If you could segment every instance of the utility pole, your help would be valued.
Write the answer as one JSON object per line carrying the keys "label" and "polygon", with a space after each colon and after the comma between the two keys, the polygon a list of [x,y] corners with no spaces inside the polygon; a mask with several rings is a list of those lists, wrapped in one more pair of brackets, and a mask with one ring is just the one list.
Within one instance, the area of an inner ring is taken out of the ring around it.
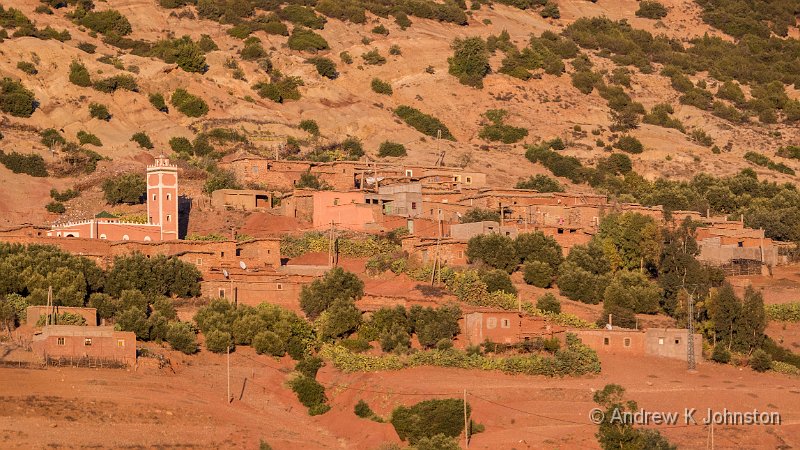
{"label": "utility pole", "polygon": [[437,267],[439,266],[439,259],[440,243],[442,236],[442,215],[440,210],[438,214],[438,235],[436,244],[435,257],[431,277],[431,284],[433,287],[434,283],[435,277],[438,271]]}
{"label": "utility pole", "polygon": [[467,392],[464,388],[463,407],[464,416],[465,434],[465,444],[466,448],[469,448],[469,428],[467,408]]}
{"label": "utility pole", "polygon": [[226,404],[230,404],[231,400],[230,385],[230,342],[227,347],[227,391]]}
{"label": "utility pole", "polygon": [[694,315],[693,294],[689,293],[687,302],[688,304],[688,325],[687,348],[687,360],[688,370],[692,371],[696,369],[695,353],[694,348]]}
{"label": "utility pole", "polygon": [[53,294],[52,285],[50,285],[48,289],[47,311],[46,320],[46,325],[52,324],[53,318],[54,309],[55,309],[53,302]]}
{"label": "utility pole", "polygon": [[333,255],[332,257],[333,249],[333,220],[331,220],[328,237],[329,241],[328,246],[328,263],[329,267],[333,267]]}

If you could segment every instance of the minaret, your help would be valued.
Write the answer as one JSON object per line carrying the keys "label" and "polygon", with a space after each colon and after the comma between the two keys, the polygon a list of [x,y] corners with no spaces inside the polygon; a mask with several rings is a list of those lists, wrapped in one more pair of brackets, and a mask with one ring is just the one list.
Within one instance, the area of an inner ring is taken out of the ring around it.
{"label": "minaret", "polygon": [[171,165],[169,159],[162,154],[156,158],[154,164],[147,167],[147,205],[148,223],[160,225],[161,231],[161,240],[171,240],[178,239],[178,179],[177,166]]}

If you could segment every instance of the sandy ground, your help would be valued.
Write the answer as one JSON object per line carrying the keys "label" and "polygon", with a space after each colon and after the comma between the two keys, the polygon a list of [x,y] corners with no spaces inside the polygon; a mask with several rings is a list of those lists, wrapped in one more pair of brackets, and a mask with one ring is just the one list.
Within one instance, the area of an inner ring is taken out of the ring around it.
{"label": "sandy ground", "polygon": [[[7,449],[58,448],[256,448],[261,438],[277,449],[333,448],[348,449],[372,449],[386,442],[400,442],[392,426],[357,418],[352,411],[357,400],[364,398],[379,415],[387,416],[394,407],[430,398],[461,397],[466,388],[474,419],[487,427],[485,432],[474,436],[469,448],[482,449],[598,448],[594,435],[597,427],[589,422],[593,391],[613,382],[626,387],[628,396],[646,410],[684,413],[684,408],[697,408],[696,420],[705,416],[706,409],[740,411],[776,411],[781,413],[781,426],[715,426],[715,448],[792,448],[800,445],[800,380],[776,374],[757,374],[747,369],[703,363],[696,374],[687,374],[683,362],[653,358],[632,359],[603,354],[603,373],[597,376],[559,379],[440,368],[417,368],[395,372],[344,374],[325,366],[317,377],[326,386],[333,410],[323,416],[309,417],[286,385],[292,363],[255,355],[250,348],[240,348],[231,356],[233,403],[225,405],[225,357],[206,353],[188,358],[169,352],[175,370],[142,369],[137,372],[107,369],[50,368],[46,370],[0,368],[0,447]],[[681,448],[705,448],[709,427],[683,424],[683,418],[676,427],[656,427]]]}

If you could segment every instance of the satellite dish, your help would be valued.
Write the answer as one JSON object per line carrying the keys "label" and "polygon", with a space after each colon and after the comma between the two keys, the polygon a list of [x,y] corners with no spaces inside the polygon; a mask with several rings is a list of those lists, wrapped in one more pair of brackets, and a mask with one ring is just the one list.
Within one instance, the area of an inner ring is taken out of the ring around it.
{"label": "satellite dish", "polygon": [[223,274],[225,278],[229,278],[229,274],[227,270],[225,269],[223,269]]}
{"label": "satellite dish", "polygon": [[242,270],[246,270],[247,269],[247,265],[242,261],[241,262],[240,260],[239,265]]}

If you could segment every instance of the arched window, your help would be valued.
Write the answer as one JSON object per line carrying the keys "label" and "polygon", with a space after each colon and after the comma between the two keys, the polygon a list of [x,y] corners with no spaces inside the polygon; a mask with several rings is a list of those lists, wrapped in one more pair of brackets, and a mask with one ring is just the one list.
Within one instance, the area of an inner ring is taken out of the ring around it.
{"label": "arched window", "polygon": [[167,194],[166,195],[166,200],[169,200],[167,201],[171,200],[171,194],[169,193]]}
{"label": "arched window", "polygon": [[157,196],[156,194],[153,194],[152,199],[154,201],[156,200]]}
{"label": "arched window", "polygon": [[143,240],[146,241],[151,241],[151,238],[149,236],[145,236]]}
{"label": "arched window", "polygon": [[127,235],[123,235],[122,240],[126,241],[129,240],[129,236],[126,234]]}

